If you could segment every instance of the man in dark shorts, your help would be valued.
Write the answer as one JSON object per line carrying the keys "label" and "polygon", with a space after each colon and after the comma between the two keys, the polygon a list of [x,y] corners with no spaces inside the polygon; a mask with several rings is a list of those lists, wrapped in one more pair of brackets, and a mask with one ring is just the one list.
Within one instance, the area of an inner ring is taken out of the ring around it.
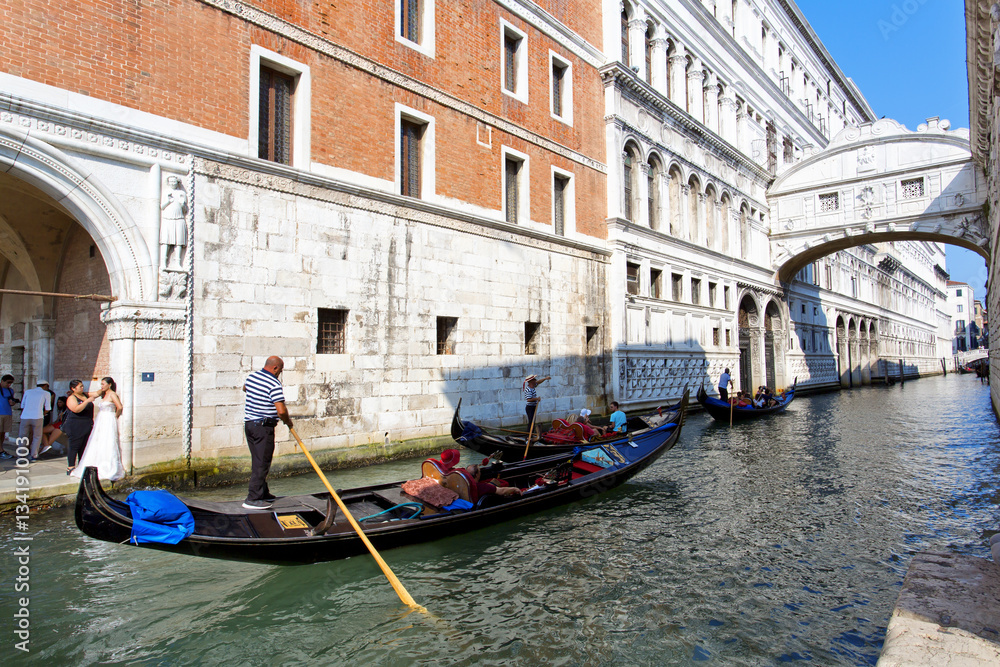
{"label": "man in dark shorts", "polygon": [[276,356],[270,356],[265,363],[264,368],[249,375],[243,387],[246,396],[244,422],[246,438],[252,461],[252,466],[247,499],[243,504],[244,509],[268,510],[275,497],[270,493],[266,480],[273,456],[275,438],[274,431],[279,419],[292,429],[292,423],[285,402],[282,385],[278,379],[283,369],[283,360]]}

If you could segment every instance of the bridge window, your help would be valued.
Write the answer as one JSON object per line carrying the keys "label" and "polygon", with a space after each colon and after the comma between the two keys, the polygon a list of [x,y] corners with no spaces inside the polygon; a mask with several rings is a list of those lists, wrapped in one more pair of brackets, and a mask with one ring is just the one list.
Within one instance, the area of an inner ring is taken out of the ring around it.
{"label": "bridge window", "polygon": [[835,193],[819,194],[819,213],[827,212],[839,210],[839,193],[833,192]]}
{"label": "bridge window", "polygon": [[901,181],[902,198],[906,199],[922,197],[924,196],[924,178],[915,178]]}

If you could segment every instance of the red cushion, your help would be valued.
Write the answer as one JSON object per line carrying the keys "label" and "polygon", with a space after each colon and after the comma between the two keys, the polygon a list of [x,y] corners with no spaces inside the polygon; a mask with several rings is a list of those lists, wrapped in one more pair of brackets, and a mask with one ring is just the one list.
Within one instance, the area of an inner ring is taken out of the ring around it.
{"label": "red cushion", "polygon": [[589,473],[597,472],[605,468],[583,461],[575,461],[573,465],[575,469]]}

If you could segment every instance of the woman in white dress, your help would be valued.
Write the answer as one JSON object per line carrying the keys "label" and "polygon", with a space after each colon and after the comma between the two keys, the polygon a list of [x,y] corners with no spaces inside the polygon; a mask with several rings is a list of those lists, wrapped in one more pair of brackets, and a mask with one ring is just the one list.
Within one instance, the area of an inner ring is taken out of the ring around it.
{"label": "woman in white dress", "polygon": [[92,431],[79,462],[71,474],[76,477],[81,477],[87,466],[97,467],[99,479],[116,481],[124,477],[125,471],[121,461],[119,429],[117,420],[124,408],[116,392],[116,382],[110,377],[104,377],[101,382],[100,398],[94,401],[96,407]]}

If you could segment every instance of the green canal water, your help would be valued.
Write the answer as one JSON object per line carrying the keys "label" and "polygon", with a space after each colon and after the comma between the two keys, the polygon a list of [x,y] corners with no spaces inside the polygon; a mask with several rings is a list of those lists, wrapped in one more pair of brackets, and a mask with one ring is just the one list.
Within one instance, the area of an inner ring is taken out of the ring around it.
{"label": "green canal water", "polygon": [[[806,661],[821,665],[874,665],[909,561],[916,552],[940,549],[988,558],[987,537],[999,524],[1000,432],[989,406],[988,390],[973,377],[952,375],[888,386],[797,398],[786,414],[730,429],[701,414],[690,416],[678,446],[629,483],[595,499],[437,542],[383,552],[384,558],[429,615],[407,613],[369,556],[309,566],[272,566],[216,561],[94,541],[77,532],[70,507],[31,516],[30,654],[14,649],[15,569],[12,516],[0,517],[4,542],[0,604],[4,664],[49,665],[121,664],[140,665],[651,665],[674,664],[761,665]],[[419,459],[330,474],[333,485],[341,488],[418,476]],[[309,475],[273,481],[272,490],[285,495],[320,490],[319,481]],[[235,499],[242,487],[200,492],[203,497]]]}

